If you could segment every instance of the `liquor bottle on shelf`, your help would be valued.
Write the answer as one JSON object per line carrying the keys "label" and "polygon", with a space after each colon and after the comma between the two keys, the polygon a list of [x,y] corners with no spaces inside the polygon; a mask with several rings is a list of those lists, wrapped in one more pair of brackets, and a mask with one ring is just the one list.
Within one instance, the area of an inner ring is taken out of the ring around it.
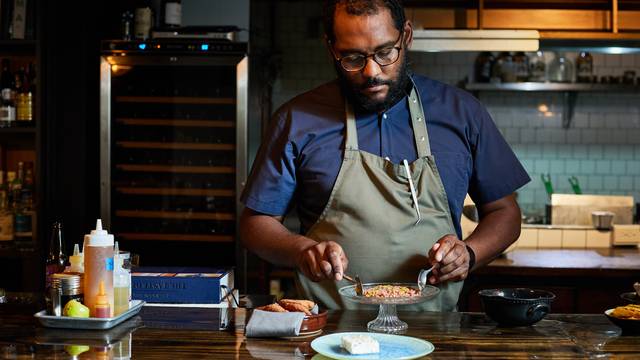
{"label": "liquor bottle on shelf", "polygon": [[150,37],[150,31],[153,26],[153,13],[151,8],[146,1],[142,3],[135,9],[135,13],[134,34],[137,39],[146,40]]}
{"label": "liquor bottle on shelf", "polygon": [[29,71],[22,68],[16,74],[15,78],[16,80],[16,117],[17,121],[16,124],[20,126],[29,126],[32,124],[33,116],[33,95],[30,88],[29,77]]}
{"label": "liquor bottle on shelf", "polygon": [[181,2],[180,0],[167,0],[165,4],[164,11],[164,26],[170,28],[177,27],[181,26],[182,15]]}
{"label": "liquor bottle on shelf", "polygon": [[[27,163],[27,165],[22,165],[23,169],[19,169],[18,176],[21,180],[20,190],[19,194],[13,195],[20,197],[14,208],[15,219],[14,224],[15,236],[23,238],[32,238],[33,197],[33,186],[32,163]],[[19,163],[20,166],[23,163]]]}
{"label": "liquor bottle on shelf", "polygon": [[14,79],[10,71],[10,60],[6,58],[2,60],[2,71],[0,74],[0,92],[2,100],[0,106],[0,127],[9,127],[14,126],[16,118],[16,112],[13,95],[14,87]]}
{"label": "liquor bottle on shelf", "polygon": [[14,220],[13,213],[9,210],[8,193],[7,188],[4,179],[4,172],[0,170],[0,241],[5,242],[10,241],[14,239],[14,233],[13,226]]}

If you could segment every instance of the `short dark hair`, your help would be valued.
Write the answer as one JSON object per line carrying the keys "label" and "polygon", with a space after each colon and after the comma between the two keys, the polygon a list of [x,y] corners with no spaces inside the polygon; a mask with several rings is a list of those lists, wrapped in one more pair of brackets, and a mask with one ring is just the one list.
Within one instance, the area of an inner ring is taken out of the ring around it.
{"label": "short dark hair", "polygon": [[335,40],[334,25],[335,13],[337,6],[343,6],[348,14],[357,16],[366,15],[373,15],[377,14],[380,8],[386,8],[390,11],[395,27],[398,31],[402,31],[406,19],[404,10],[402,5],[401,0],[325,0],[323,11],[323,21],[325,33],[329,41],[334,42]]}

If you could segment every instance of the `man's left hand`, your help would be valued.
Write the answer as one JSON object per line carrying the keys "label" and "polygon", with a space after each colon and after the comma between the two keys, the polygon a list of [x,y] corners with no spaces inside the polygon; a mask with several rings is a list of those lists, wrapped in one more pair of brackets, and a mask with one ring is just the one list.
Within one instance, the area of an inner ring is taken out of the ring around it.
{"label": "man's left hand", "polygon": [[469,266],[470,257],[467,249],[465,243],[459,239],[454,235],[450,234],[444,236],[437,241],[428,252],[429,262],[434,266],[428,281],[432,284],[443,283],[449,281],[458,281],[466,279],[470,271]]}

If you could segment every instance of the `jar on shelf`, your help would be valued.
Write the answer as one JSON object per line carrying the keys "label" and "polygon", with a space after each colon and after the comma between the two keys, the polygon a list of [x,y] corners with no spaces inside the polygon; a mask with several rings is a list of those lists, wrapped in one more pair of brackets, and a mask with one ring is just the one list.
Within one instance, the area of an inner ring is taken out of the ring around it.
{"label": "jar on shelf", "polygon": [[573,82],[574,68],[573,63],[566,57],[564,53],[556,53],[554,58],[551,62],[549,66],[549,70],[548,75],[549,81],[554,82]]}
{"label": "jar on shelf", "polygon": [[516,82],[516,75],[512,55],[508,52],[501,52],[496,59],[492,68],[491,74],[491,82]]}
{"label": "jar on shelf", "polygon": [[588,52],[580,52],[576,60],[576,81],[580,83],[588,83],[592,82],[593,76],[593,59],[592,55]]}
{"label": "jar on shelf", "polygon": [[491,73],[492,67],[495,61],[495,58],[491,52],[481,52],[477,57],[474,64],[474,81],[480,83],[486,83],[490,82],[491,78]]}
{"label": "jar on shelf", "polygon": [[538,51],[530,56],[529,65],[529,81],[534,82],[544,82],[547,80],[546,75],[546,64],[543,51]]}
{"label": "jar on shelf", "polygon": [[529,80],[529,59],[527,55],[523,52],[517,52],[513,57],[514,69],[515,71],[516,81],[521,82],[525,82]]}

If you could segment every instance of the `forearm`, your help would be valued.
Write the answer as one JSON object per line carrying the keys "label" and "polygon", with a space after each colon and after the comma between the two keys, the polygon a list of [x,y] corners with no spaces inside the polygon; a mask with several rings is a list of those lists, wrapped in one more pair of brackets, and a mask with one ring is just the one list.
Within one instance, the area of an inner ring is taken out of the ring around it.
{"label": "forearm", "polygon": [[521,228],[521,215],[519,207],[511,195],[509,197],[498,201],[505,201],[507,205],[497,207],[489,206],[485,211],[480,210],[481,218],[479,224],[470,236],[466,239],[466,243],[472,248],[476,256],[476,262],[474,268],[484,265],[492,260],[514,242],[519,237]]}
{"label": "forearm", "polygon": [[246,208],[241,215],[240,224],[240,234],[243,245],[248,249],[267,261],[273,264],[290,267],[295,267],[298,254],[303,250],[316,244],[316,242],[303,236],[290,232],[279,220],[279,218],[258,213]]}

